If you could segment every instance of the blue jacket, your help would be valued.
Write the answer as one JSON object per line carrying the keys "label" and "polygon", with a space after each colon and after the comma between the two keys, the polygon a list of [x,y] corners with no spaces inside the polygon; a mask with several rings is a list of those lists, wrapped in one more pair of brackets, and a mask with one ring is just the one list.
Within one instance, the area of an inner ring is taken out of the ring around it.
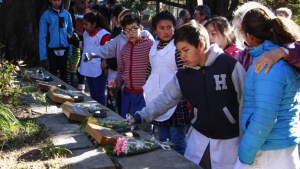
{"label": "blue jacket", "polygon": [[247,72],[244,84],[243,101],[243,107],[241,117],[241,125],[243,134],[238,153],[241,162],[247,164],[252,164],[256,156],[257,150],[271,150],[284,149],[299,143],[299,138],[300,130],[299,126],[300,96],[300,78],[293,67],[287,64],[285,61],[281,60],[274,64],[269,73],[265,74],[263,69],[259,74],[255,74],[253,65],[263,52],[279,47],[270,41],[265,41],[265,42],[251,50],[250,49],[250,54],[253,58],[253,63]]}
{"label": "blue jacket", "polygon": [[[40,60],[46,60],[47,58],[47,50],[48,48],[57,49],[67,49],[69,48],[69,44],[67,39],[67,35],[68,33],[71,37],[72,35],[73,27],[72,23],[72,19],[70,14],[66,9],[65,10],[63,4],[60,9],[59,13],[56,11],[50,6],[43,14],[40,19],[39,28],[39,46]],[[62,28],[59,27],[59,17],[63,18],[63,24],[61,24]],[[49,34],[49,40],[46,39]],[[70,49],[69,52],[71,52]]]}

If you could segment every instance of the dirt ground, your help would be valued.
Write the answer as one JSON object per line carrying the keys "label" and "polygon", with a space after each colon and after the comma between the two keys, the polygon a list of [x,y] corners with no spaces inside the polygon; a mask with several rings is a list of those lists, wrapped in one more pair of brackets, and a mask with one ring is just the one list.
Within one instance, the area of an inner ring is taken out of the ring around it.
{"label": "dirt ground", "polygon": [[27,168],[34,169],[41,169],[64,168],[68,168],[64,162],[64,158],[51,159],[45,160],[36,160],[37,156],[39,156],[42,145],[38,144],[36,145],[28,145],[21,148],[7,151],[0,151],[0,168],[3,169]]}
{"label": "dirt ground", "polygon": [[[13,169],[20,168],[25,169],[23,168],[30,169],[38,169],[69,168],[65,163],[65,158],[47,158],[41,159],[41,149],[46,146],[46,144],[48,137],[47,131],[42,130],[39,134],[33,137],[26,139],[24,144],[13,145],[15,144],[11,143],[11,148],[4,148],[0,147],[0,169]],[[27,106],[25,106],[12,110],[18,118],[27,118],[33,119],[37,117],[37,115],[33,113],[29,110]]]}

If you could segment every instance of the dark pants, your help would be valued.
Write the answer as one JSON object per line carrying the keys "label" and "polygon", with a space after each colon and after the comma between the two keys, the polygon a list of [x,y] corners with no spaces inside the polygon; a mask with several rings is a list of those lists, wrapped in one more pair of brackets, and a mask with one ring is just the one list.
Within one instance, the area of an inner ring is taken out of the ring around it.
{"label": "dark pants", "polygon": [[170,141],[176,145],[172,148],[176,151],[182,155],[184,155],[184,154],[186,147],[185,129],[185,126],[176,126],[172,125],[174,126],[157,126],[159,137],[160,141],[164,142],[168,140],[167,139]]}
{"label": "dark pants", "polygon": [[122,93],[121,110],[121,111],[120,115],[124,118],[126,119],[126,114],[130,113],[130,109],[132,113],[135,113],[137,111],[143,110],[141,109],[144,108],[146,104],[144,98],[143,93],[135,93],[127,91],[124,89]]}
{"label": "dark pants", "polygon": [[49,69],[50,73],[56,76],[57,76],[59,70],[60,79],[66,82],[67,82],[67,60],[68,54],[67,56],[67,51],[64,52],[66,53],[62,56],[58,56],[55,54],[53,49],[49,49],[47,53],[48,57],[49,65]]}
{"label": "dark pants", "polygon": [[120,89],[121,90],[117,90],[116,95],[116,107],[119,114],[121,114],[121,108],[122,94],[122,90]]}
{"label": "dark pants", "polygon": [[105,91],[106,87],[107,77],[106,77],[103,72],[99,77],[94,78],[92,77],[86,77],[87,82],[89,87],[90,93],[92,98],[104,106],[105,106],[106,102],[105,99],[106,101]]}
{"label": "dark pants", "polygon": [[[85,76],[81,75],[78,71],[78,68],[77,70],[77,74],[76,72],[77,76],[78,84],[85,84]],[[78,67],[80,67],[81,59],[81,57],[79,61]],[[82,55],[82,50],[81,53]]]}

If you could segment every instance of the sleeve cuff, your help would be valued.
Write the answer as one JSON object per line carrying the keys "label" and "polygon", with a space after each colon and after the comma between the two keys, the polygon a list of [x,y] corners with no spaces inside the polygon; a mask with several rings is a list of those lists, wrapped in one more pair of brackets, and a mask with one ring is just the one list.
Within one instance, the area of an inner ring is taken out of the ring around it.
{"label": "sleeve cuff", "polygon": [[141,115],[137,113],[136,112],[133,116],[134,119],[136,123],[141,124],[143,122],[142,119]]}
{"label": "sleeve cuff", "polygon": [[283,47],[280,47],[280,49],[282,49],[288,56],[289,54],[289,50]]}

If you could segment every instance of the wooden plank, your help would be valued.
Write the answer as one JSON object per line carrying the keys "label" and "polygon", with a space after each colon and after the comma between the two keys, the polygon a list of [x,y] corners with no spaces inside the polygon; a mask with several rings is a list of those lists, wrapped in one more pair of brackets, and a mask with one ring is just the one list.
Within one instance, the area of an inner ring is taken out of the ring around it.
{"label": "wooden plank", "polygon": [[49,98],[53,101],[57,103],[61,103],[61,104],[67,101],[73,103],[74,103],[74,99],[71,96],[64,94],[55,93],[56,88],[57,88],[56,86],[52,86],[48,92],[47,95],[48,93]]}
{"label": "wooden plank", "polygon": [[66,101],[68,102],[64,102],[61,106],[62,110],[65,115],[69,120],[81,122],[86,123],[88,119],[88,117],[92,117],[92,115],[86,110],[75,105],[70,102]]}
{"label": "wooden plank", "polygon": [[115,145],[118,138],[122,136],[114,130],[109,128],[103,127],[96,124],[90,123],[88,122],[85,128],[85,132],[89,134],[98,144],[103,145]]}
{"label": "wooden plank", "polygon": [[40,90],[45,91],[49,91],[52,85],[49,84],[49,83],[42,81],[36,80],[35,82],[35,86],[39,88]]}

